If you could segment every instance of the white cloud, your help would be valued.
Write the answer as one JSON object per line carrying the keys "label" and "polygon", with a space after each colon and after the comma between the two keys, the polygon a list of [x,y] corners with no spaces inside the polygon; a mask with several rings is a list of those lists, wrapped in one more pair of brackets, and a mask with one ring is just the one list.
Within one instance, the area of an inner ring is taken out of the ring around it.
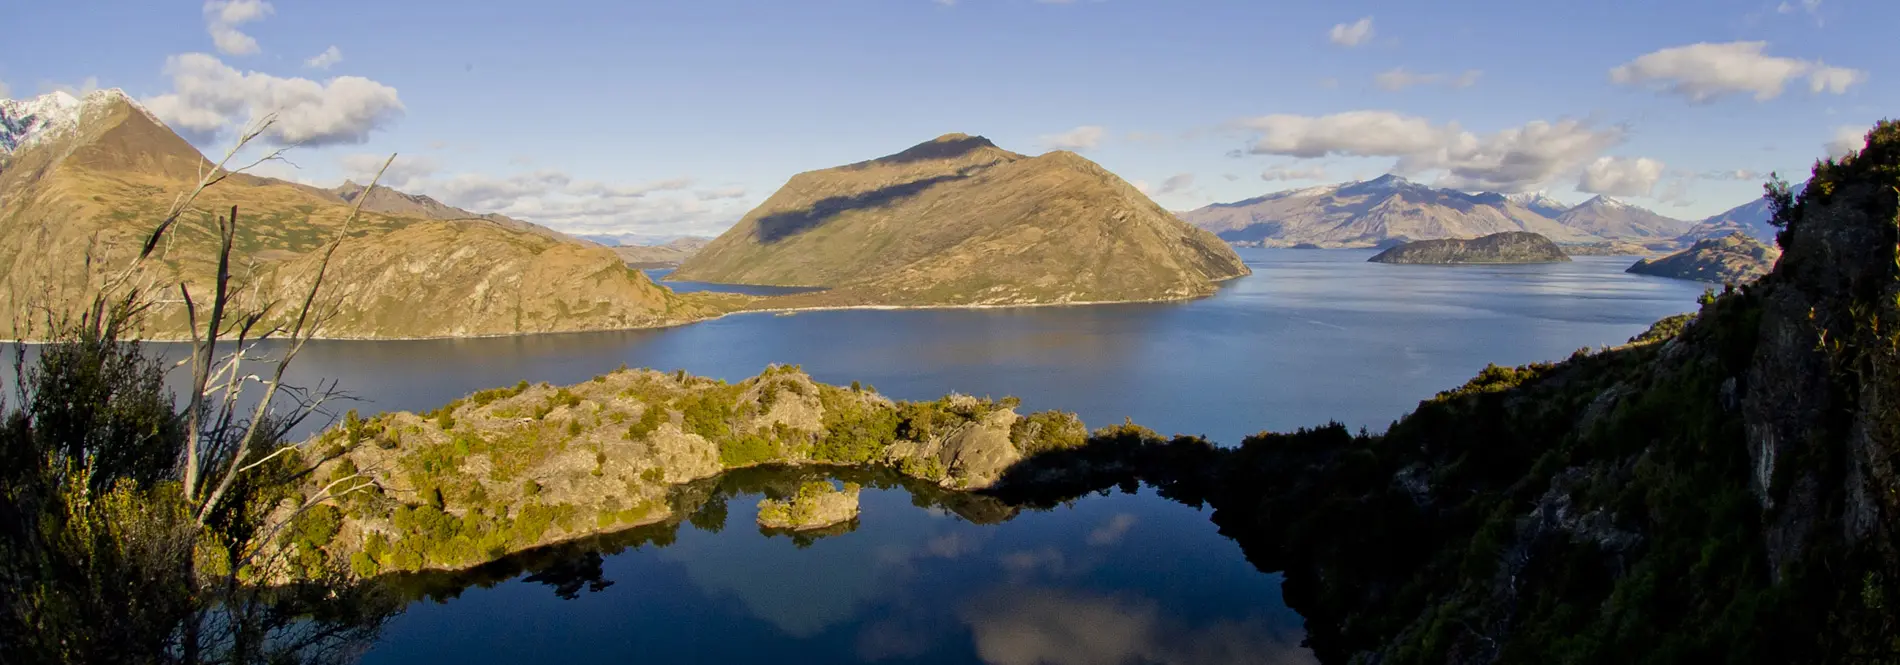
{"label": "white cloud", "polygon": [[10,89],[4,81],[0,81],[0,98],[9,98],[11,93]]}
{"label": "white cloud", "polygon": [[1058,588],[1008,587],[976,596],[956,613],[967,626],[979,659],[991,665],[1076,665],[1137,662],[1164,665],[1238,665],[1242,663],[1273,665],[1306,665],[1316,662],[1310,651],[1299,646],[1299,636],[1259,618],[1213,620],[1191,624],[1165,612],[1160,605],[1146,598],[1081,593]]}
{"label": "white cloud", "polygon": [[1694,173],[1693,177],[1708,180],[1719,180],[1750,181],[1764,179],[1767,174],[1745,169],[1734,169],[1730,170],[1713,170]]}
{"label": "white cloud", "polygon": [[743,198],[748,190],[743,186],[729,186],[706,190],[699,190],[695,194],[698,199],[706,201]]}
{"label": "white cloud", "polygon": [[[383,174],[381,184],[396,189],[407,189],[440,170],[435,160],[425,156],[398,155]],[[337,160],[346,178],[366,184],[389,157],[385,154],[361,153],[350,153],[339,156]]]}
{"label": "white cloud", "polygon": [[1687,207],[1693,205],[1693,201],[1689,198],[1691,181],[1685,178],[1676,178],[1667,183],[1661,192],[1655,195],[1657,201],[1669,204],[1673,207]]}
{"label": "white cloud", "polygon": [[1421,74],[1411,72],[1402,67],[1400,67],[1375,75],[1375,83],[1378,87],[1390,91],[1397,91],[1409,87],[1436,82],[1443,77],[1438,74]]}
{"label": "white cloud", "polygon": [[1437,73],[1414,73],[1401,66],[1381,73],[1375,76],[1375,84],[1384,90],[1397,91],[1420,85],[1443,84],[1453,88],[1466,88],[1475,85],[1482,75],[1480,70],[1469,70],[1455,77]]}
{"label": "white cloud", "polygon": [[1273,115],[1239,121],[1237,125],[1260,133],[1247,152],[1312,159],[1329,155],[1397,158],[1393,171],[1406,174],[1440,170],[1437,186],[1466,190],[1483,190],[1510,193],[1528,191],[1576,169],[1624,138],[1621,128],[1598,129],[1581,120],[1535,121],[1486,135],[1473,134],[1454,124],[1436,125],[1423,118],[1387,111],[1365,110],[1322,116]]}
{"label": "white cloud", "polygon": [[1150,195],[1153,193],[1150,184],[1144,180],[1136,180],[1129,183],[1140,192],[1145,195]]}
{"label": "white cloud", "polygon": [[1100,126],[1081,126],[1064,133],[1040,136],[1040,140],[1043,144],[1053,149],[1061,150],[1084,151],[1096,148],[1102,140],[1106,132],[1105,128]]}
{"label": "white cloud", "polygon": [[337,46],[331,45],[325,50],[317,55],[310,58],[304,62],[307,67],[326,70],[343,59],[340,50]]}
{"label": "white cloud", "polygon": [[1516,193],[1531,190],[1575,169],[1602,151],[1622,142],[1624,132],[1619,128],[1596,129],[1585,121],[1566,119],[1555,122],[1536,121],[1483,136],[1460,131],[1452,135],[1438,151],[1401,157],[1396,167],[1403,173],[1437,169],[1445,171],[1435,184],[1446,188]]}
{"label": "white cloud", "polygon": [[1815,69],[1808,75],[1810,92],[1817,94],[1823,92],[1839,95],[1845,93],[1849,88],[1865,81],[1867,77],[1866,73],[1861,71],[1852,69],[1817,65]]}
{"label": "white cloud", "polygon": [[1087,537],[1087,542],[1093,545],[1109,545],[1120,541],[1137,521],[1137,516],[1127,513],[1118,513],[1089,533]]}
{"label": "white cloud", "polygon": [[1857,126],[1842,126],[1836,128],[1832,138],[1823,145],[1829,157],[1839,158],[1851,152],[1860,150],[1865,147],[1865,130]]}
{"label": "white cloud", "polygon": [[674,235],[704,235],[721,230],[745,213],[742,186],[692,190],[693,179],[682,177],[635,183],[614,183],[576,179],[565,172],[547,169],[501,176],[472,173],[418,177],[399,187],[411,193],[427,194],[449,204],[478,212],[493,212],[573,233]]}
{"label": "white cloud", "polygon": [[1238,126],[1258,131],[1261,137],[1248,150],[1254,154],[1269,154],[1311,158],[1335,154],[1358,156],[1396,156],[1426,152],[1444,145],[1447,129],[1435,127],[1425,119],[1387,111],[1351,111],[1324,116],[1306,116],[1278,114],[1242,120]]}
{"label": "white cloud", "polygon": [[80,98],[100,88],[99,81],[96,76],[89,76],[76,84],[52,83],[43,83],[39,86],[43,92],[64,92]]}
{"label": "white cloud", "polygon": [[1812,18],[1817,26],[1826,24],[1819,12],[1823,0],[1799,0],[1798,4],[1786,1],[1780,3],[1776,8],[1776,13],[1788,15],[1798,12],[1803,13]]}
{"label": "white cloud", "polygon": [[1166,178],[1153,194],[1160,195],[1182,193],[1192,187],[1195,179],[1194,175],[1190,173],[1181,173]]}
{"label": "white cloud", "polygon": [[1261,179],[1269,182],[1307,180],[1322,180],[1327,178],[1327,173],[1324,167],[1318,166],[1307,167],[1289,166],[1270,167],[1260,174]]}
{"label": "white cloud", "polygon": [[1647,158],[1634,158],[1605,156],[1596,159],[1586,167],[1576,188],[1582,192],[1620,196],[1649,196],[1664,175],[1665,166],[1662,162]]}
{"label": "white cloud", "polygon": [[589,196],[607,198],[638,198],[654,192],[683,190],[689,188],[694,181],[690,178],[681,177],[657,181],[619,185],[611,185],[595,181],[576,182],[567,187],[567,192],[579,196]]}
{"label": "white cloud", "polygon": [[172,78],[173,91],[143,101],[146,106],[174,129],[205,142],[241,124],[248,124],[272,112],[278,117],[264,138],[276,143],[317,146],[335,144],[359,144],[367,141],[369,133],[398,118],[404,109],[396,89],[362,77],[339,76],[322,83],[305,78],[282,78],[258,72],[240,72],[209,54],[189,53],[168,57],[164,72]]}
{"label": "white cloud", "polygon": [[207,0],[202,8],[207,21],[207,30],[219,52],[230,55],[250,55],[259,52],[259,46],[254,38],[238,30],[238,26],[264,18],[274,11],[270,3],[260,0]]}
{"label": "white cloud", "polygon": [[1372,17],[1368,16],[1350,24],[1336,24],[1329,30],[1329,40],[1334,44],[1350,48],[1358,46],[1369,40],[1373,36]]}
{"label": "white cloud", "polygon": [[1226,173],[1221,176],[1228,181],[1233,182],[1240,180],[1241,176],[1237,174],[1230,173]]}
{"label": "white cloud", "polygon": [[1610,78],[1614,83],[1642,86],[1683,96],[1696,103],[1708,102],[1730,94],[1751,93],[1758,102],[1778,97],[1790,81],[1807,76],[1811,92],[1841,94],[1866,79],[1866,73],[1857,70],[1828,66],[1820,62],[1765,55],[1766,42],[1701,43],[1658,50],[1611,69]]}

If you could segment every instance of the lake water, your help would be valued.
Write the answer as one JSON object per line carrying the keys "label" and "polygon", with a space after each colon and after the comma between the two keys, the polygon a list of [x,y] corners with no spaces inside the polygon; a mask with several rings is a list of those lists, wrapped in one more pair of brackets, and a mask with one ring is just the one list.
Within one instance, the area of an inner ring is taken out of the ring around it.
{"label": "lake water", "polygon": [[[477,389],[528,381],[577,382],[626,364],[740,380],[773,363],[800,364],[818,380],[840,384],[858,380],[901,399],[932,399],[950,391],[1022,398],[1026,408],[1075,411],[1093,426],[1129,418],[1165,433],[1203,434],[1228,445],[1260,429],[1287,429],[1334,420],[1379,431],[1435,392],[1463,383],[1485,365],[1562,359],[1578,348],[1620,344],[1663,316],[1691,310],[1703,284],[1624,274],[1631,257],[1578,257],[1573,263],[1525,266],[1402,266],[1365,263],[1372,251],[1240,250],[1255,274],[1226,284],[1214,297],[1187,303],[989,310],[839,311],[743,315],[666,330],[447,341],[317,343],[306,350],[298,374],[337,379],[364,399],[361,411],[429,409]],[[597,573],[614,584],[567,599],[548,585],[522,578],[468,590],[445,602],[420,601],[395,620],[366,659],[373,663],[629,662],[1164,663],[1310,662],[1300,642],[1301,620],[1281,604],[1277,576],[1256,572],[1200,512],[1144,492],[1085,497],[1065,507],[990,524],[975,524],[894,487],[867,490],[858,529],[808,544],[762,536],[751,523],[757,493],[735,492],[722,530],[682,526],[667,545],[645,544],[603,558]]]}

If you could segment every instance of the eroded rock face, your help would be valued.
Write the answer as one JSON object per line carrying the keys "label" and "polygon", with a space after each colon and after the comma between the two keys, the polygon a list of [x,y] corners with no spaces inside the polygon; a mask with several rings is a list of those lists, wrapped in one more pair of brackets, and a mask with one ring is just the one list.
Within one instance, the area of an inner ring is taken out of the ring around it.
{"label": "eroded rock face", "polygon": [[[1890,353],[1852,347],[1880,339],[1855,339],[1874,321],[1900,321],[1895,299],[1895,215],[1891,188],[1855,183],[1840,187],[1827,199],[1810,198],[1785,237],[1786,249],[1777,281],[1765,301],[1758,349],[1743,400],[1748,449],[1755,472],[1750,483],[1764,511],[1766,548],[1778,574],[1786,564],[1798,562],[1815,539],[1835,535],[1856,543],[1878,534],[1900,514],[1893,495],[1900,489],[1893,472],[1896,407],[1889,384],[1895,362]],[[1838,534],[1817,533],[1816,529],[1831,521],[1829,505],[1839,501],[1842,508]]]}
{"label": "eroded rock face", "polygon": [[806,531],[826,528],[854,520],[858,517],[860,488],[854,484],[846,484],[842,491],[828,481],[807,484],[801,487],[797,495],[786,499],[761,499],[756,520],[761,527],[799,531]]}
{"label": "eroded rock face", "polygon": [[[912,468],[926,469],[922,476],[936,481],[946,488],[971,490],[992,487],[1007,469],[1023,459],[1023,453],[1011,440],[1011,428],[1019,418],[1013,409],[1000,409],[978,420],[962,424],[951,431],[921,442],[901,441],[890,447],[886,458],[901,467],[908,465]],[[965,395],[954,398],[973,399]]]}

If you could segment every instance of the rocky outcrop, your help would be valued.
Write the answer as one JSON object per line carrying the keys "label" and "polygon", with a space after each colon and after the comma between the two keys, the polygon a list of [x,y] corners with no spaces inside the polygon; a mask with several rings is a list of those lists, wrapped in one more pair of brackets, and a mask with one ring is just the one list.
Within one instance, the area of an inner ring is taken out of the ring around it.
{"label": "rocky outcrop", "polygon": [[[1000,409],[980,418],[962,423],[949,431],[922,441],[900,441],[889,448],[886,459],[902,468],[911,468],[949,488],[960,489],[982,489],[994,485],[1008,469],[1023,458],[1023,452],[1011,442],[1011,429],[1019,418],[1012,409]],[[975,398],[963,395],[954,395],[947,398],[955,408],[973,409],[977,402]]]}
{"label": "rocky outcrop", "polygon": [[[1029,452],[1081,446],[1084,427],[1072,414],[1046,412],[1018,417],[1013,398],[999,402],[956,394],[934,402],[897,402],[868,391],[816,383],[795,367],[774,367],[737,385],[678,373],[622,369],[571,386],[521,385],[478,392],[425,414],[397,412],[360,420],[354,415],[303,446],[317,468],[299,490],[308,496],[327,486],[358,488],[337,505],[340,530],[327,555],[350,562],[360,575],[393,570],[462,569],[517,551],[680,517],[680,488],[747,468],[812,466],[877,467],[933,484],[952,494],[991,488]],[[845,499],[814,496],[788,505],[790,522],[813,528],[838,524]]]}
{"label": "rocky outcrop", "polygon": [[807,531],[827,528],[858,519],[860,486],[848,483],[841,489],[828,481],[803,484],[794,496],[781,499],[766,498],[759,502],[756,520],[761,527],[793,531]]}
{"label": "rocky outcrop", "polygon": [[802,296],[812,306],[891,305],[1011,305],[1188,299],[1212,294],[1217,282],[1247,274],[1248,270],[1228,246],[1211,234],[1181,222],[1113,173],[1074,153],[1062,151],[1031,157],[1003,150],[982,137],[952,133],[881,159],[799,174],[721,236],[683,262],[667,279],[827,289],[822,295]]}
{"label": "rocky outcrop", "polygon": [[1726,284],[1738,284],[1750,282],[1768,273],[1782,254],[1779,250],[1747,235],[1737,233],[1724,236],[1700,240],[1686,250],[1659,258],[1640,260],[1625,271],[1631,273]]}
{"label": "rocky outcrop", "polygon": [[1508,264],[1565,262],[1570,260],[1569,256],[1549,239],[1537,234],[1524,232],[1506,232],[1473,239],[1447,239],[1414,241],[1390,248],[1370,258],[1369,262],[1401,264]]}

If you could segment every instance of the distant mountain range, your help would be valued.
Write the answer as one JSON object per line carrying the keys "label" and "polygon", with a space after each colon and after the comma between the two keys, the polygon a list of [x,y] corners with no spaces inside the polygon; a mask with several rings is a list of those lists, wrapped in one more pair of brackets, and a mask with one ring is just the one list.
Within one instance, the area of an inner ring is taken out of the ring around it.
{"label": "distant mountain range", "polygon": [[661,244],[616,245],[611,248],[630,266],[642,268],[676,266],[700,251],[712,241],[708,238],[687,236],[678,238]]}
{"label": "distant mountain range", "polygon": [[1178,214],[1181,218],[1234,244],[1291,247],[1374,247],[1425,239],[1472,238],[1515,230],[1537,233],[1562,244],[1578,245],[1626,241],[1661,247],[1677,245],[1695,223],[1671,218],[1605,195],[1571,207],[1540,193],[1517,194],[1469,193],[1427,186],[1389,174],[1373,180],[1285,191],[1233,203],[1221,203]]}
{"label": "distant mountain range", "polygon": [[1233,203],[1216,204],[1179,214],[1185,221],[1213,232],[1230,243],[1274,246],[1353,247],[1385,246],[1405,241],[1449,238],[1473,238],[1502,232],[1523,231],[1538,233],[1561,243],[1597,242],[1602,238],[1568,227],[1514,199],[1495,193],[1472,194],[1422,185],[1392,174],[1372,180],[1286,191]]}
{"label": "distant mountain range", "polygon": [[[1757,199],[1701,221],[1685,233],[1682,238],[1684,244],[1691,244],[1704,239],[1715,238],[1736,233],[1742,233],[1772,246],[1776,243],[1777,230],[1769,222],[1774,213],[1765,197]],[[1797,194],[1804,190],[1806,182],[1792,185],[1792,191]]]}

